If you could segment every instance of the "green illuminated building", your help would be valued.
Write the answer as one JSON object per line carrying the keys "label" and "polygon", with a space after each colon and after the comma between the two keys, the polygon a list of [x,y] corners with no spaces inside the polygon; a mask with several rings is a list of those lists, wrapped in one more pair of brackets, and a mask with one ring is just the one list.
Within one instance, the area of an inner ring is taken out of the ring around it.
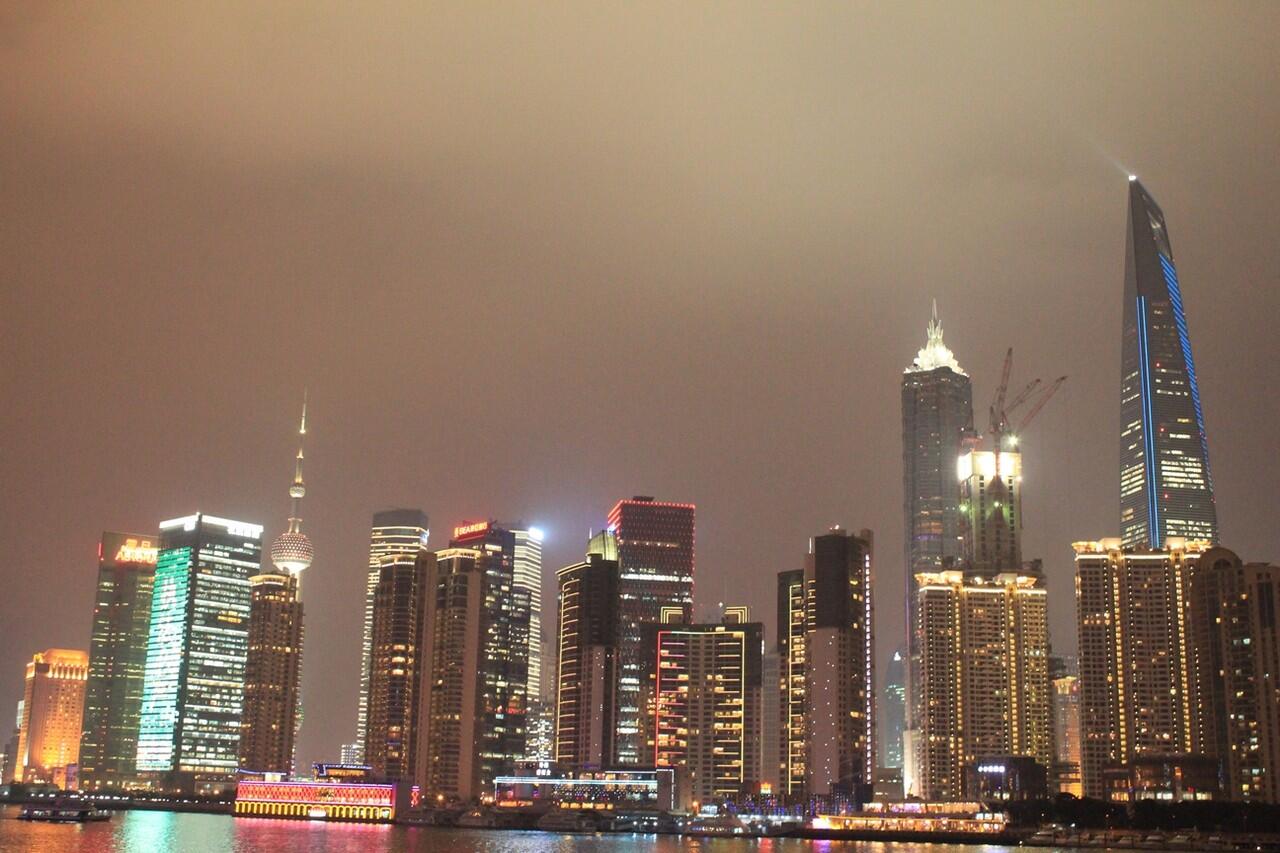
{"label": "green illuminated building", "polygon": [[162,522],[154,586],[136,760],[137,772],[156,788],[198,793],[215,793],[234,778],[237,768],[251,608],[250,577],[260,572],[262,526],[199,514]]}

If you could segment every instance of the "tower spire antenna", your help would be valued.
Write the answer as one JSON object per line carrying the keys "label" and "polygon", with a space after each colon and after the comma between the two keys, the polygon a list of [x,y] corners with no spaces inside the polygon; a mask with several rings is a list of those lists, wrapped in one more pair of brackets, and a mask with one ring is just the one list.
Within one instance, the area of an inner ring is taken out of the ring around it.
{"label": "tower spire antenna", "polygon": [[307,431],[306,424],[308,393],[304,388],[304,397],[298,432],[298,448],[295,459],[295,473],[289,489],[290,501],[290,514],[287,531],[274,542],[271,549],[271,558],[276,567],[282,571],[297,575],[312,563],[313,547],[309,539],[301,530],[301,501],[306,492],[303,474],[304,449],[303,442]]}

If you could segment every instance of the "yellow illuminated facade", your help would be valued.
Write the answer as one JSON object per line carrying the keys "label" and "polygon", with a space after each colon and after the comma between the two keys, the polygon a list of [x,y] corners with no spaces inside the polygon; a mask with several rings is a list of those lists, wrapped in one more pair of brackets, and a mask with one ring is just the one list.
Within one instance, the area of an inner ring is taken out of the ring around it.
{"label": "yellow illuminated facade", "polygon": [[18,741],[18,752],[14,774],[14,782],[51,783],[64,788],[67,783],[67,767],[78,764],[86,683],[88,676],[88,653],[80,650],[50,649],[35,655],[27,665],[22,717]]}

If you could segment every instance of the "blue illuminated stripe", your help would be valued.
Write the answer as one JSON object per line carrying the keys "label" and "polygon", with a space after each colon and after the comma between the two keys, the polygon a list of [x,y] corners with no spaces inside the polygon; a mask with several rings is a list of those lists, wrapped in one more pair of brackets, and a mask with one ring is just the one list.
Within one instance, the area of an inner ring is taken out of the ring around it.
{"label": "blue illuminated stripe", "polygon": [[1208,487],[1212,491],[1212,480],[1208,461],[1207,440],[1204,425],[1198,385],[1176,270],[1172,262],[1162,254],[1158,254],[1173,309],[1175,323],[1178,333],[1189,383],[1201,443],[1205,480]]}
{"label": "blue illuminated stripe", "polygon": [[1137,296],[1139,359],[1141,390],[1141,404],[1145,452],[1144,457],[1148,503],[1149,545],[1154,549],[1160,546],[1160,537],[1156,482],[1154,434],[1154,423],[1147,335],[1147,321],[1146,296]]}

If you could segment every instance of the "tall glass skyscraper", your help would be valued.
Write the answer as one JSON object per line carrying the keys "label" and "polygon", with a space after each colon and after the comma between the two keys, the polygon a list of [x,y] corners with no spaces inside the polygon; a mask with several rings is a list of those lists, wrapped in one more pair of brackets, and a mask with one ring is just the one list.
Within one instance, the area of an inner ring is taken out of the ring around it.
{"label": "tall glass skyscraper", "polygon": [[105,532],[99,546],[98,573],[79,764],[79,785],[86,790],[123,787],[133,781],[152,599],[152,587],[157,557],[155,537]]}
{"label": "tall glass skyscraper", "polygon": [[419,509],[393,509],[378,512],[373,515],[366,583],[366,594],[362,640],[362,661],[356,741],[362,750],[367,737],[371,666],[373,647],[374,604],[381,571],[385,567],[411,568],[416,565],[419,556],[427,551],[429,531],[427,514]]}
{"label": "tall glass skyscraper", "polygon": [[136,761],[137,771],[162,788],[211,793],[235,778],[251,611],[249,578],[260,570],[262,525],[197,514],[162,522],[154,584]]}
{"label": "tall glass skyscraper", "polygon": [[1161,549],[1169,537],[1216,541],[1219,536],[1201,402],[1179,282],[1164,215],[1154,199],[1136,178],[1130,177],[1124,305],[1121,398],[1121,537],[1124,547]]}
{"label": "tall glass skyscraper", "polygon": [[677,608],[686,622],[692,622],[695,537],[695,505],[655,501],[653,497],[639,496],[618,502],[609,513],[608,526],[617,538],[620,568],[619,589],[620,604],[618,649],[620,676],[615,696],[616,710],[615,762],[620,765],[651,765],[655,757],[647,744],[649,694],[650,686],[644,670],[643,625],[661,623],[663,609]]}
{"label": "tall glass skyscraper", "polygon": [[917,756],[916,738],[921,724],[922,707],[920,621],[917,614],[918,598],[915,579],[917,572],[939,572],[946,564],[959,561],[963,554],[962,534],[963,528],[957,467],[964,437],[973,427],[972,387],[970,379],[945,343],[935,303],[925,346],[905,370],[901,384],[902,398],[905,545],[904,562],[908,625],[906,672],[906,711],[903,760],[904,782],[911,793]]}

